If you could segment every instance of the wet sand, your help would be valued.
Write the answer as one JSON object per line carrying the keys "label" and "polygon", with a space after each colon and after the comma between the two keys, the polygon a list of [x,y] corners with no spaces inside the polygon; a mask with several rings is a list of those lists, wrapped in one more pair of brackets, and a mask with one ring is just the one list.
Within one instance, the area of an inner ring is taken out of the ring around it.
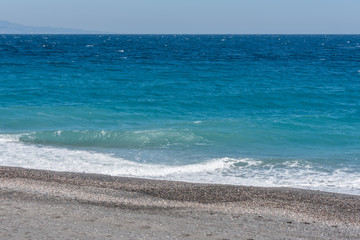
{"label": "wet sand", "polygon": [[75,173],[66,173],[8,167],[0,167],[0,239],[360,239],[360,196],[347,195],[287,188],[267,188],[206,184],[150,180],[133,178],[114,177],[103,175]]}

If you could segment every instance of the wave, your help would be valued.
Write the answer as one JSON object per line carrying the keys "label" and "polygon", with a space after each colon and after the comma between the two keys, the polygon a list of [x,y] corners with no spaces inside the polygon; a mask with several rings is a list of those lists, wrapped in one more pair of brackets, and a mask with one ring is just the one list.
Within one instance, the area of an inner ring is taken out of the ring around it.
{"label": "wave", "polygon": [[49,131],[20,134],[19,139],[21,142],[47,145],[67,146],[88,147],[97,147],[120,148],[164,148],[172,146],[203,145],[209,143],[206,139],[193,133],[193,132],[186,130],[180,130],[167,129],[163,130],[130,131],[92,131],[88,130],[76,131]]}
{"label": "wave", "polygon": [[114,176],[140,177],[145,178],[171,180],[192,182],[226,184],[271,187],[292,187],[321,190],[360,195],[360,172],[346,167],[335,169],[328,168],[324,169],[313,163],[299,160],[279,161],[270,161],[248,158],[232,158],[226,157],[210,159],[204,161],[188,164],[180,164],[174,165],[174,161],[161,164],[152,164],[133,161],[109,154],[92,151],[79,150],[57,147],[23,143],[19,140],[19,136],[9,135],[0,135],[0,165],[60,171],[106,174]]}
{"label": "wave", "polygon": [[19,136],[13,135],[2,135],[0,138],[0,153],[2,157],[0,165],[14,166],[13,165],[32,168],[47,169],[61,171],[88,172],[115,175],[146,177],[164,177],[177,174],[191,174],[195,173],[221,171],[232,168],[238,163],[242,163],[248,165],[256,165],[257,161],[249,159],[219,158],[193,164],[182,165],[160,164],[147,164],[128,160],[109,154],[92,151],[68,149],[67,148],[25,144],[19,140]]}

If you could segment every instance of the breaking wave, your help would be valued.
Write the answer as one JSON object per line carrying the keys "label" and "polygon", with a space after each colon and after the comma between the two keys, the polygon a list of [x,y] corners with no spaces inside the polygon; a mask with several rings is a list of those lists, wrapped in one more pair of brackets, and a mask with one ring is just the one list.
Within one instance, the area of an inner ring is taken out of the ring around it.
{"label": "breaking wave", "polygon": [[321,190],[360,195],[360,173],[349,168],[335,169],[322,169],[309,162],[297,160],[270,162],[263,160],[248,158],[234,158],[226,157],[210,159],[189,164],[151,164],[129,160],[110,154],[93,151],[71,149],[67,148],[24,143],[23,135],[1,135],[0,140],[0,165],[60,171],[95,173],[117,176],[140,177],[145,178],[171,180],[192,182],[226,184],[271,187],[292,187]]}
{"label": "breaking wave", "polygon": [[180,130],[166,129],[164,130],[129,131],[92,131],[88,130],[74,131],[51,131],[39,132],[20,134],[18,139],[22,142],[46,145],[66,146],[89,147],[99,147],[122,148],[126,148],[130,147],[137,148],[150,148],[155,147],[162,148],[172,146],[183,146],[191,144],[205,144],[209,142],[202,137],[194,134],[193,132],[185,130]]}

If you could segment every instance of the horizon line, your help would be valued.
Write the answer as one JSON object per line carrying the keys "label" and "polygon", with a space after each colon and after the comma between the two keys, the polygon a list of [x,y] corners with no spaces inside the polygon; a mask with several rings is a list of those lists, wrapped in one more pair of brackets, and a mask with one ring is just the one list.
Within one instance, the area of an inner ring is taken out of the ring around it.
{"label": "horizon line", "polygon": [[360,33],[0,33],[2,35],[360,35]]}

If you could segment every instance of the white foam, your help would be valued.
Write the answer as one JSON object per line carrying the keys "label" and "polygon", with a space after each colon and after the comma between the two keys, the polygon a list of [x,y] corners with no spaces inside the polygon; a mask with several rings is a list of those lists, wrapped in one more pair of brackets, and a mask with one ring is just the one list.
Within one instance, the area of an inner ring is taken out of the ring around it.
{"label": "white foam", "polygon": [[312,164],[301,161],[289,161],[275,164],[265,163],[258,160],[247,158],[218,158],[199,163],[184,165],[148,164],[131,161],[108,154],[91,151],[60,148],[30,144],[23,143],[18,140],[20,136],[12,135],[0,135],[0,165],[59,171],[83,172],[105,174],[116,176],[127,176],[171,180],[206,183],[215,183],[241,185],[272,187],[294,187],[308,189],[312,189],[360,195],[360,173],[345,168],[332,171],[319,171]]}
{"label": "white foam", "polygon": [[37,145],[24,144],[16,140],[16,136],[8,136],[0,138],[0,165],[42,169],[61,171],[68,171],[81,172],[98,173],[114,175],[120,175],[146,177],[164,177],[175,174],[190,174],[211,171],[228,168],[237,161],[229,158],[216,159],[203,163],[180,166],[171,166],[167,165],[139,163],[116,157],[112,155],[90,151],[80,150],[74,150],[63,148],[59,148]]}

